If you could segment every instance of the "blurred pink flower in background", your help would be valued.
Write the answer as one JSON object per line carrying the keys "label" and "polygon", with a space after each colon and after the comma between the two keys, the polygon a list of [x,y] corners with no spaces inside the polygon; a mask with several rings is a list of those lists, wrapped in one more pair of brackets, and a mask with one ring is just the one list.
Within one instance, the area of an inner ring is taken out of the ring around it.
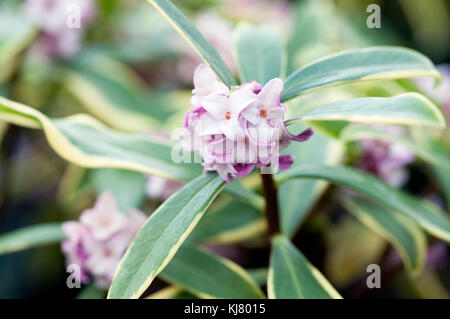
{"label": "blurred pink flower in background", "polygon": [[[361,169],[378,177],[387,183],[395,187],[400,187],[406,182],[409,176],[405,166],[411,163],[414,159],[414,154],[406,147],[397,143],[391,143],[386,141],[371,139],[366,139],[359,142],[363,150],[361,161],[356,165]],[[388,133],[394,137],[399,137],[405,135],[405,128],[397,126],[377,125],[373,127]]]}
{"label": "blurred pink flower in background", "polygon": [[225,181],[230,182],[233,177],[240,178],[249,174],[255,167],[263,167],[274,164],[281,169],[286,169],[290,167],[294,160],[291,155],[279,155],[280,151],[289,145],[292,140],[301,142],[309,139],[313,133],[312,129],[308,129],[297,136],[290,134],[285,127],[284,118],[286,111],[280,100],[283,87],[282,79],[276,78],[271,80],[263,87],[255,82],[245,83],[231,91],[221,82],[213,71],[206,64],[202,64],[195,70],[193,95],[191,102],[193,107],[186,115],[184,122],[184,130],[181,139],[184,150],[196,152],[203,158],[204,171],[217,171]]}
{"label": "blurred pink flower in background", "polygon": [[220,8],[225,15],[233,19],[238,21],[242,20],[254,23],[260,23],[269,24],[277,28],[282,35],[289,32],[294,21],[293,10],[287,1],[280,0],[276,1],[266,0],[228,0],[223,2]]}
{"label": "blurred pink flower in background", "polygon": [[442,64],[437,66],[438,71],[442,74],[442,83],[437,87],[434,86],[434,79],[428,77],[426,78],[420,78],[414,80],[417,85],[422,91],[433,99],[442,106],[443,110],[449,121],[450,121],[450,64]]}
{"label": "blurred pink flower in background", "polygon": [[92,276],[97,286],[104,289],[108,288],[113,278],[115,270],[120,260],[131,242],[139,230],[143,225],[147,219],[146,215],[137,210],[130,210],[126,215],[119,211],[117,204],[113,196],[110,192],[105,192],[100,195],[92,209],[85,210],[81,215],[79,221],[71,221],[63,224],[63,230],[68,238],[62,244],[62,250],[66,257],[66,264],[75,264],[79,266],[81,270],[81,281],[86,284]]}
{"label": "blurred pink flower in background", "polygon": [[56,34],[44,33],[40,34],[38,40],[32,45],[31,52],[34,57],[39,58],[62,59],[70,58],[78,52],[80,48],[80,44],[82,40],[82,34],[74,29],[69,29],[63,37],[61,34]]}
{"label": "blurred pink flower in background", "polygon": [[[40,58],[45,57],[54,59],[61,58],[63,59],[68,58],[79,52],[84,35],[86,26],[93,22],[96,12],[96,6],[94,0],[26,0],[23,8],[26,15],[35,26],[41,30],[37,40],[32,48],[33,55]],[[68,21],[70,21],[71,15],[79,13],[73,8],[79,8],[80,18],[80,28],[73,28],[69,26]]]}
{"label": "blurred pink flower in background", "polygon": [[151,199],[160,200],[164,200],[171,196],[174,193],[180,189],[183,185],[182,183],[175,181],[169,180],[159,176],[149,175],[147,178],[146,190],[147,196]]}
{"label": "blurred pink flower in background", "polygon": [[112,194],[108,192],[101,195],[96,202],[94,208],[85,210],[80,218],[80,223],[91,229],[91,233],[96,240],[103,240],[109,237],[118,231],[122,226],[125,223],[126,217],[120,212],[116,202]]}
{"label": "blurred pink flower in background", "polygon": [[[210,42],[220,55],[233,74],[237,73],[237,67],[234,61],[232,52],[233,48],[233,44],[231,40],[233,36],[233,26],[221,16],[214,12],[207,11],[199,14],[195,21],[196,26],[206,39]],[[177,67],[177,72],[180,79],[185,83],[191,83],[194,72],[196,68],[203,61],[196,51],[184,41],[180,41],[178,36],[173,39],[173,44],[175,47],[182,55]]]}

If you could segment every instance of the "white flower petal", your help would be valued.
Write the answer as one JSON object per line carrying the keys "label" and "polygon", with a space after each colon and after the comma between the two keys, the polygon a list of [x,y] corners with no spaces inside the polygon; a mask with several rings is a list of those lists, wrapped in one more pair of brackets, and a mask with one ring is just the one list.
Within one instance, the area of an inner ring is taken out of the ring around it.
{"label": "white flower petal", "polygon": [[195,88],[194,93],[198,95],[206,96],[213,91],[213,84],[219,81],[216,75],[212,69],[205,63],[198,66],[194,73],[194,86]]}
{"label": "white flower petal", "polygon": [[208,114],[203,114],[205,115],[201,116],[197,123],[195,127],[195,133],[201,136],[210,135],[220,134],[223,132],[222,131],[217,124],[217,120],[212,117],[212,116]]}
{"label": "white flower petal", "polygon": [[117,204],[111,192],[105,192],[100,195],[94,207],[95,208],[85,210],[81,215],[80,220],[83,225],[89,228],[96,239],[102,240],[107,238],[115,233],[123,227],[126,221],[125,217],[118,209]]}
{"label": "white flower petal", "polygon": [[267,112],[267,117],[265,118],[272,120],[281,119],[281,121],[284,117],[285,111],[282,107],[281,107],[278,106],[270,108]]}
{"label": "white flower petal", "polygon": [[255,101],[256,97],[256,96],[251,90],[245,89],[243,89],[239,90],[239,89],[231,93],[229,100],[230,98],[230,107],[231,111],[236,118],[238,117],[242,110],[246,108]]}
{"label": "white flower petal", "polygon": [[244,136],[244,132],[242,128],[240,127],[239,122],[235,119],[231,118],[230,120],[222,120],[218,122],[217,123],[218,126],[223,134],[229,139],[233,141],[237,138],[243,136]]}
{"label": "white flower petal", "polygon": [[258,125],[261,121],[262,119],[259,114],[260,114],[260,110],[256,107],[252,105],[242,110],[241,115],[243,117],[247,120],[254,125]]}
{"label": "white flower petal", "polygon": [[108,212],[112,214],[118,211],[118,207],[115,199],[113,195],[110,191],[104,191],[98,198],[95,203],[94,208],[95,210],[104,212]]}
{"label": "white flower petal", "polygon": [[229,102],[227,96],[221,94],[213,93],[203,99],[202,104],[203,108],[213,117],[218,120],[224,119],[226,115],[226,113],[229,109],[229,105],[228,104]]}
{"label": "white flower petal", "polygon": [[280,100],[281,94],[283,90],[283,83],[281,79],[280,78],[276,78],[271,80],[264,86],[264,87],[258,95],[258,99],[262,102],[264,109],[268,109],[272,107],[277,106],[280,104]]}

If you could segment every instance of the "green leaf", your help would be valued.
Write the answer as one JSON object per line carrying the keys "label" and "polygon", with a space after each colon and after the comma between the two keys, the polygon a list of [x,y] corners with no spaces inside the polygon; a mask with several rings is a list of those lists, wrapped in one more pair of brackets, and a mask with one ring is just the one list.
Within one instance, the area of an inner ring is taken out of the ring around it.
{"label": "green leaf", "polygon": [[418,125],[441,128],[445,127],[445,120],[439,108],[426,98],[418,93],[407,93],[388,98],[372,97],[349,99],[328,104],[302,114],[286,121],[286,126],[299,121],[345,121],[374,124],[376,123],[406,125]]}
{"label": "green leaf", "polygon": [[91,172],[90,176],[97,194],[100,194],[105,191],[110,191],[114,196],[118,204],[121,211],[125,212],[133,208],[139,208],[144,200],[146,195],[146,177],[141,173],[128,170],[110,169],[96,169]]}
{"label": "green leaf", "polygon": [[441,191],[445,197],[447,210],[450,210],[450,171],[448,167],[444,167],[439,165],[432,165],[431,170],[433,175],[436,179],[439,184]]}
{"label": "green leaf", "polygon": [[400,47],[379,46],[360,49],[354,49],[331,55],[315,61],[301,68],[288,77],[285,83],[285,87],[282,97],[283,102],[307,91],[327,86],[365,80],[397,79],[428,76],[440,79],[441,76],[429,59],[423,55],[413,50]]}
{"label": "green leaf", "polygon": [[309,121],[308,123],[312,125],[315,130],[318,130],[322,132],[328,136],[334,138],[338,138],[341,133],[349,124],[349,122],[343,121]]}
{"label": "green leaf", "polygon": [[148,134],[127,134],[117,132],[106,127],[94,119],[86,115],[77,115],[61,119],[52,120],[33,108],[0,97],[0,119],[16,124],[27,127],[43,129],[48,142],[55,152],[68,161],[78,166],[93,168],[115,168],[132,170],[155,175],[175,180],[188,181],[202,173],[199,164],[178,164],[173,161],[171,156],[172,148],[170,144],[151,140]]}
{"label": "green leaf", "polygon": [[114,128],[127,131],[148,131],[150,127],[154,129],[174,113],[173,107],[174,101],[170,100],[171,96],[167,94],[148,94],[143,83],[124,65],[107,57],[93,54],[83,54],[70,64],[70,68],[66,69],[63,83],[66,89],[80,101],[87,111]]}
{"label": "green leaf", "polygon": [[425,263],[426,255],[426,238],[422,230],[410,219],[393,211],[372,203],[368,200],[346,197],[343,201],[344,205],[348,211],[358,219],[362,223],[377,234],[387,240],[396,248],[403,260],[406,268],[414,277],[422,272]]}
{"label": "green leaf", "polygon": [[267,225],[262,211],[238,201],[232,201],[217,210],[209,212],[204,216],[189,238],[189,240],[213,243],[227,244],[240,242],[244,240],[252,238],[266,231]]}
{"label": "green leaf", "polygon": [[217,74],[222,81],[229,87],[236,85],[236,82],[232,74],[221,57],[213,47],[196,28],[192,22],[184,15],[182,11],[175,6],[170,0],[148,0],[171,24],[180,35],[194,48],[204,61],[208,63]]}
{"label": "green leaf", "polygon": [[268,273],[268,269],[266,268],[254,268],[250,269],[246,269],[246,271],[253,281],[260,286],[263,286],[267,284]]}
{"label": "green leaf", "polygon": [[342,298],[339,293],[335,290],[327,280],[302,254],[286,237],[279,235],[272,239],[272,247],[268,280],[268,294],[270,299],[338,299]]}
{"label": "green leaf", "polygon": [[265,201],[263,197],[246,187],[236,179],[231,183],[227,183],[224,190],[229,194],[250,205],[257,209],[262,210],[264,207]]}
{"label": "green leaf", "polygon": [[13,70],[15,64],[13,60],[32,40],[36,36],[36,31],[28,19],[20,13],[14,12],[10,9],[1,8],[0,11],[0,83],[4,82]]}
{"label": "green leaf", "polygon": [[175,32],[170,24],[152,7],[143,2],[138,5],[129,7],[121,13],[119,21],[115,20],[114,26],[121,32],[121,37],[111,46],[106,47],[106,53],[111,54],[119,60],[131,65],[141,64],[158,61],[171,61],[179,55],[179,50],[173,45],[173,41],[167,41],[168,38],[173,36]]}
{"label": "green leaf", "polygon": [[[334,4],[327,1],[316,1],[308,0],[299,2],[292,3],[292,14],[294,15],[292,31],[287,42],[288,60],[288,70],[289,74],[304,62],[303,54],[309,57],[312,50],[314,58],[316,56],[316,52],[331,49],[332,44],[337,42],[335,38],[335,32],[331,32],[321,21],[325,21],[330,22],[330,19],[337,19]],[[344,39],[339,38],[340,42]],[[333,26],[335,25],[334,20],[333,21]]]}
{"label": "green leaf", "polygon": [[160,277],[166,281],[179,286],[199,297],[206,298],[243,299],[257,299],[264,298],[262,291],[246,272],[243,268],[231,261],[214,255],[191,246],[183,246],[163,271],[161,272]]}
{"label": "green leaf", "polygon": [[[279,196],[280,210],[280,221],[282,233],[291,238],[296,232],[310,210],[327,188],[327,183],[323,181],[307,180],[291,180],[281,185],[278,192]],[[294,155],[295,160],[292,168],[305,165],[313,162],[317,164],[326,164],[333,165],[337,164],[342,160],[343,152],[342,144],[338,141],[329,139],[316,132],[314,136],[306,143],[293,143],[285,152]]]}
{"label": "green leaf", "polygon": [[198,299],[198,297],[187,292],[180,287],[176,286],[170,286],[163,288],[152,294],[146,297],[145,299]]}
{"label": "green leaf", "polygon": [[403,137],[398,137],[371,126],[354,125],[346,127],[340,134],[339,138],[345,142],[351,142],[366,139],[375,139],[398,144],[407,148],[420,158],[425,161],[439,165],[450,167],[449,159],[440,154],[434,153],[417,143]]}
{"label": "green leaf", "polygon": [[235,29],[234,42],[236,58],[240,73],[241,82],[246,82],[255,81],[263,85],[273,78],[280,78],[282,73],[282,67],[284,55],[284,51],[280,36],[274,29],[268,26],[253,26],[247,23],[242,23]]}
{"label": "green leaf", "polygon": [[105,299],[106,295],[106,291],[95,286],[95,284],[89,284],[89,285],[82,288],[81,292],[77,295],[76,299]]}
{"label": "green leaf", "polygon": [[107,298],[137,298],[144,292],[154,279],[165,267],[173,257],[183,242],[192,231],[208,207],[219,193],[225,182],[216,174],[211,173],[202,175],[190,182],[164,202],[150,217],[146,223],[141,229],[129,247],[118,267]]}
{"label": "green leaf", "polygon": [[58,243],[67,238],[62,229],[61,224],[42,224],[24,228],[0,235],[0,255],[19,251],[50,244]]}
{"label": "green leaf", "polygon": [[443,161],[433,163],[430,167],[431,172],[439,185],[447,204],[447,209],[450,209],[450,171],[449,167],[450,159],[450,150],[449,146],[445,144],[445,137],[435,132],[423,129],[416,128],[411,130],[414,142],[417,146],[426,150],[435,157],[443,160]]}
{"label": "green leaf", "polygon": [[334,167],[324,166],[304,166],[285,171],[277,176],[278,184],[286,180],[292,178],[306,178],[323,179],[342,186],[347,187],[366,196],[382,206],[400,213],[410,218],[431,234],[450,243],[450,219],[437,207],[429,202],[420,200],[380,181],[380,180],[369,174],[349,167],[338,166]]}

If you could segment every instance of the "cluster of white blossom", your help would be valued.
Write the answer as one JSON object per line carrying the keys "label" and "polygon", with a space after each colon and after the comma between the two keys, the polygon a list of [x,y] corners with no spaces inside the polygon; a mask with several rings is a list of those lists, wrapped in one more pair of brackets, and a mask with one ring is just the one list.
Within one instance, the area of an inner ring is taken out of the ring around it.
{"label": "cluster of white blossom", "polygon": [[278,167],[283,170],[289,168],[293,162],[293,157],[289,155],[279,155],[280,151],[290,144],[291,140],[302,142],[308,140],[313,133],[312,129],[308,129],[297,136],[290,134],[284,125],[285,108],[280,101],[283,85],[282,80],[278,78],[272,79],[263,87],[255,82],[248,82],[231,90],[223,83],[219,79],[209,66],[202,64],[195,70],[193,95],[191,102],[193,107],[187,114],[184,121],[184,130],[181,137],[183,148],[188,151],[194,151],[202,157],[205,171],[217,171],[222,178],[229,182],[233,177],[240,178],[249,174],[255,167]]}
{"label": "cluster of white blossom", "polygon": [[79,221],[72,221],[63,223],[63,230],[67,236],[66,240],[62,243],[62,250],[66,257],[66,263],[78,265],[81,271],[81,281],[86,284],[92,277],[98,287],[106,289],[110,286],[115,271],[124,253],[137,233],[146,221],[146,215],[137,210],[131,210],[126,214],[122,213],[118,208],[117,204],[113,196],[110,192],[104,192],[97,200],[94,208],[85,210],[81,215]]}

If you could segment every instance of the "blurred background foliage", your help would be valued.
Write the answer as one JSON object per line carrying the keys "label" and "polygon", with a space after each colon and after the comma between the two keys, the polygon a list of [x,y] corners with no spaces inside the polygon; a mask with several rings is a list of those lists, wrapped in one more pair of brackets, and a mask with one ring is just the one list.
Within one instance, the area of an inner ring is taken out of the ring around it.
{"label": "blurred background foliage", "polygon": [[[86,30],[82,47],[77,54],[65,59],[44,59],[34,57],[29,47],[39,36],[21,12],[22,0],[2,0],[0,4],[0,94],[36,108],[52,118],[88,112],[109,126],[119,130],[170,136],[171,130],[179,126],[189,105],[193,67],[199,61],[192,57],[193,53],[160,15],[145,0],[97,0],[97,16]],[[236,0],[176,0],[177,4],[194,20],[206,14],[220,17],[222,24],[233,26],[243,20],[255,23],[268,23],[277,28],[287,46],[286,68],[288,73],[321,56],[345,49],[373,45],[394,44],[413,48],[427,55],[437,64],[450,63],[450,2],[443,0],[359,0],[249,1],[249,10],[235,10]],[[310,201],[289,203],[287,199],[281,201],[286,209],[301,209],[304,213],[301,233],[294,237],[294,241],[313,264],[320,269],[344,297],[396,297],[447,298],[450,285],[448,246],[436,240],[430,240],[427,269],[414,280],[396,269],[402,264],[398,256],[385,240],[365,227],[333,201],[339,189],[312,182],[291,187],[317,191]],[[40,132],[22,129],[0,122],[0,233],[35,224],[76,219],[82,210],[91,206],[99,193],[106,189],[112,190],[122,208],[138,207],[147,212],[153,211],[160,201],[147,197],[147,177],[142,174],[108,169],[90,170],[77,167],[64,161],[53,152]],[[80,292],[66,288],[65,262],[57,244],[0,257],[0,298],[59,297],[75,297]],[[364,83],[308,94],[290,103],[289,111],[305,110],[345,97],[372,96],[387,96],[403,92],[406,86],[413,87],[408,81],[385,81],[381,83]],[[444,173],[443,181],[436,181],[429,169],[420,161],[408,166],[411,176],[404,190],[421,197],[427,197],[448,210],[449,186]],[[213,249],[250,268],[256,268],[264,264],[264,246],[257,237],[241,245],[223,245]],[[380,262],[391,264],[392,278],[377,291],[367,291],[361,287],[367,264]],[[366,28],[367,6],[373,2],[381,6],[382,27],[377,29]],[[323,160],[352,163],[358,155],[358,146],[350,145],[343,156],[336,148]],[[224,204],[219,200],[211,210],[219,211]],[[250,186],[256,184],[251,176],[243,182]],[[304,149],[299,149],[298,156],[309,153]],[[201,223],[197,236],[209,236],[201,233]],[[210,23],[209,28],[222,27]],[[319,132],[317,139],[326,139]]]}

